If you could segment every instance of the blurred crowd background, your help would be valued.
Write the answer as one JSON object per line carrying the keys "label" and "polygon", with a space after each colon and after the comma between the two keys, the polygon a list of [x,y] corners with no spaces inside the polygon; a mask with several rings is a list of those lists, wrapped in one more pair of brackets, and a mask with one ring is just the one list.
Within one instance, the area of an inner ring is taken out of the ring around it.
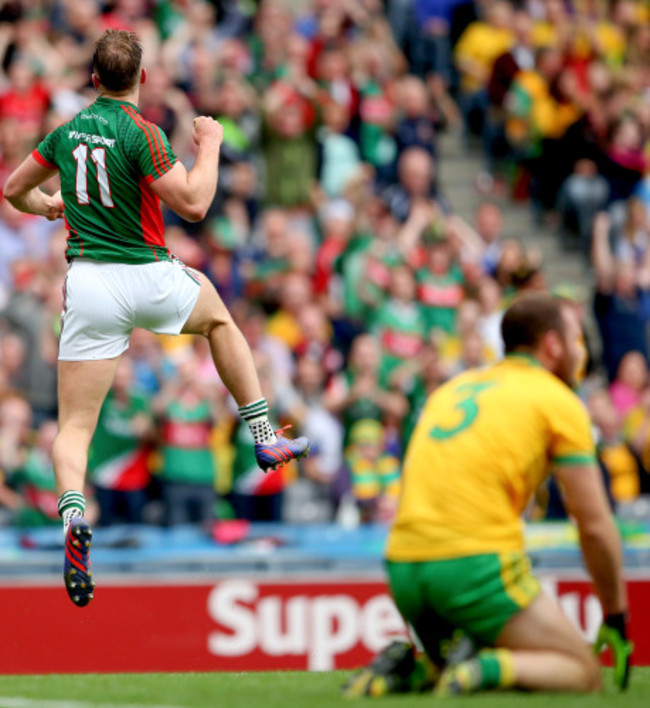
{"label": "blurred crowd background", "polygon": [[[94,41],[108,27],[131,29],[143,40],[148,78],[141,90],[140,112],[166,131],[179,158],[189,166],[193,162],[192,121],[195,115],[212,115],[225,126],[217,197],[206,220],[190,225],[166,212],[168,244],[177,257],[211,277],[251,345],[274,421],[312,439],[312,457],[263,476],[255,464],[252,439],[216,373],[204,340],[135,331],[101,415],[89,462],[90,515],[99,523],[209,524],[215,518],[297,522],[338,520],[349,525],[390,519],[399,490],[400,460],[427,394],[458,372],[492,363],[501,357],[500,322],[504,308],[519,291],[547,288],[543,261],[522,242],[503,239],[504,219],[513,200],[530,203],[531,228],[552,226],[564,248],[583,253],[592,293],[571,285],[560,290],[596,328],[585,330],[590,357],[581,390],[592,417],[603,472],[613,503],[624,509],[650,490],[650,382],[648,375],[650,296],[650,6],[639,0],[480,0],[113,0],[27,0],[0,2],[0,185],[43,136],[94,99],[89,78]],[[31,526],[58,522],[50,449],[56,432],[56,364],[66,232],[62,224],[20,214],[3,199],[0,203],[0,523]],[[481,154],[482,169],[465,188],[485,195],[472,219],[462,219],[445,187],[439,137],[454,132],[467,150]],[[530,512],[536,519],[564,515],[558,491],[549,486]]]}

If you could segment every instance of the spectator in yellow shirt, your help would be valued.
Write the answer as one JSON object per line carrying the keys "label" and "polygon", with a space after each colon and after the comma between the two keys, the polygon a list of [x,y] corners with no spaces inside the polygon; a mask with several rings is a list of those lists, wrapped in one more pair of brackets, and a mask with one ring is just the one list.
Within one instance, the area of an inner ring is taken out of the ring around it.
{"label": "spectator in yellow shirt", "polygon": [[400,464],[398,459],[384,449],[385,435],[382,423],[376,420],[366,419],[355,423],[350,430],[349,444],[345,454],[345,460],[352,486],[352,491],[361,511],[361,519],[367,522],[384,520],[388,508],[395,509],[400,487]]}
{"label": "spectator in yellow shirt", "polygon": [[487,106],[487,85],[495,60],[514,45],[515,39],[513,28],[513,12],[510,3],[498,1],[488,7],[485,20],[479,20],[470,24],[460,38],[455,48],[455,62],[459,72],[461,81],[459,103],[464,115],[467,129],[480,135]]}

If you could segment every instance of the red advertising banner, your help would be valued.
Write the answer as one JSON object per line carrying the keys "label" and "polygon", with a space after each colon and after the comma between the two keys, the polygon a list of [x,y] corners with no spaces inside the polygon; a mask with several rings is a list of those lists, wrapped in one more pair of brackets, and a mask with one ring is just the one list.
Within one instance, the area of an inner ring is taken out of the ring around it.
{"label": "red advertising banner", "polygon": [[[0,588],[1,623],[0,674],[88,672],[223,671],[299,669],[324,670],[354,668],[366,662],[393,637],[404,634],[404,626],[382,581],[344,580],[257,582],[253,579],[227,578],[208,584],[128,584],[99,586],[94,603],[84,609],[75,608],[68,600],[63,587],[18,585]],[[570,619],[592,640],[601,621],[600,606],[588,582],[547,579],[543,581],[547,590],[556,596]],[[650,579],[632,580],[628,584],[636,665],[650,665]]]}

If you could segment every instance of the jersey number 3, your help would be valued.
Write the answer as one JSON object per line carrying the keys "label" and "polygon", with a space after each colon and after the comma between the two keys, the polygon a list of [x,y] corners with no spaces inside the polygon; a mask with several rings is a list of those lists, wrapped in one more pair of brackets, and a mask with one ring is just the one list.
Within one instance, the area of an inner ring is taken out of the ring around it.
{"label": "jersey number 3", "polygon": [[[72,154],[76,162],[76,171],[75,188],[77,200],[80,205],[85,205],[90,204],[90,198],[88,192],[88,166],[87,162],[88,154],[88,145],[80,143],[75,149]],[[97,177],[100,199],[103,206],[109,208],[115,207],[112,199],[110,185],[106,168],[106,150],[102,146],[94,149],[90,153],[90,157],[96,167]]]}
{"label": "jersey number 3", "polygon": [[456,391],[458,398],[458,402],[454,405],[454,409],[460,411],[463,417],[459,423],[452,427],[434,426],[430,432],[430,436],[436,440],[448,440],[468,428],[475,420],[479,413],[477,398],[481,393],[495,385],[495,382],[484,382],[480,383],[471,383],[460,385]]}

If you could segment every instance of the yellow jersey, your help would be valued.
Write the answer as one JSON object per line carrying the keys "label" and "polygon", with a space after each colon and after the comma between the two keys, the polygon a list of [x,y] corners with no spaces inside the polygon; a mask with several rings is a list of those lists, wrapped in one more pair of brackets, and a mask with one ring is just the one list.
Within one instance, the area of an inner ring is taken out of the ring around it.
{"label": "yellow jersey", "polygon": [[629,502],[638,498],[640,491],[639,467],[636,460],[629,447],[623,441],[613,444],[605,445],[599,450],[601,459],[606,468],[609,475],[612,496],[616,502]]}
{"label": "yellow jersey", "polygon": [[596,458],[589,417],[581,401],[570,388],[531,357],[516,354],[486,369],[473,370],[456,377],[435,391],[428,400],[414,432],[405,457],[400,498],[396,519],[389,535],[386,554],[390,561],[425,561],[479,554],[522,551],[524,547],[522,514],[532,495],[555,465],[594,463]]}
{"label": "yellow jersey", "polygon": [[510,30],[497,28],[481,21],[477,21],[470,24],[461,36],[454,50],[457,61],[472,61],[480,67],[484,79],[480,80],[476,75],[463,74],[461,81],[463,90],[469,93],[479,90],[487,84],[494,63],[499,56],[510,50],[515,43],[515,36]]}

